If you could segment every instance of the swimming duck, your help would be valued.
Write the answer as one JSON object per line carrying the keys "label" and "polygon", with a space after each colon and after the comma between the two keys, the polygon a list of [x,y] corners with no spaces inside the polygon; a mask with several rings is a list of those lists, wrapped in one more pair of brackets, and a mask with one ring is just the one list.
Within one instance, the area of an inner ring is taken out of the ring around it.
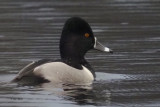
{"label": "swimming duck", "polygon": [[102,51],[111,53],[113,52],[112,50],[108,48],[103,46],[97,39],[94,35],[92,30],[90,26],[84,19],[77,17],[73,17],[68,19],[64,25],[61,36],[60,41],[59,48],[60,46],[60,53],[61,59],[59,60],[44,59],[30,63],[20,71],[18,75],[13,79],[14,83],[16,81],[20,81],[26,78],[28,78],[28,80],[32,81],[32,79],[36,80],[40,82],[48,82],[68,84],[76,84],[91,83],[94,81],[95,77],[95,73],[91,66],[86,60],[84,57],[88,50],[95,49]]}

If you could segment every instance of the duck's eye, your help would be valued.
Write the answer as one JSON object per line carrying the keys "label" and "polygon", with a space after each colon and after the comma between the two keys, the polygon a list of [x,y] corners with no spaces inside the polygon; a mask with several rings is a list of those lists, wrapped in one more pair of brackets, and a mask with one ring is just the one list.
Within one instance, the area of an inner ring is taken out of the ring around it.
{"label": "duck's eye", "polygon": [[90,35],[89,33],[85,33],[84,35],[87,39]]}

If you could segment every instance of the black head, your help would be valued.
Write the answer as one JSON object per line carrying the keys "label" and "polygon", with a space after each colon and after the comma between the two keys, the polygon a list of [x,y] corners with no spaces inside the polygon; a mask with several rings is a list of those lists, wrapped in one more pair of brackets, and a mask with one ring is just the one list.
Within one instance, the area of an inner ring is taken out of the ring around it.
{"label": "black head", "polygon": [[68,19],[66,22],[62,31],[60,42],[60,50],[61,58],[63,59],[68,58],[66,59],[71,58],[78,60],[83,59],[84,56],[87,51],[94,48],[95,41],[93,33],[91,28],[88,23],[84,20],[78,17],[75,17]]}

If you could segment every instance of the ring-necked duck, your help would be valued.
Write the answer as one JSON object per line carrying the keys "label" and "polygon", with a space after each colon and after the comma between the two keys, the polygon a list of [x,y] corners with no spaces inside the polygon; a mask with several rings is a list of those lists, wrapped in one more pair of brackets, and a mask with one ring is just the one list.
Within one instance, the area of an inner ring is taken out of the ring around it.
{"label": "ring-necked duck", "polygon": [[20,81],[26,78],[31,78],[28,80],[32,81],[32,79],[36,80],[40,82],[49,81],[54,83],[75,84],[92,83],[95,77],[95,73],[89,63],[85,60],[84,56],[88,50],[92,49],[96,49],[101,51],[108,52],[112,53],[112,50],[108,48],[103,46],[102,44],[98,42],[96,37],[94,37],[92,30],[88,23],[84,20],[78,17],[73,17],[69,19],[68,19],[65,24],[62,31],[60,42],[60,51],[61,59],[56,61],[47,59],[43,59],[35,62],[33,62],[28,65],[21,70],[18,75],[13,81]]}

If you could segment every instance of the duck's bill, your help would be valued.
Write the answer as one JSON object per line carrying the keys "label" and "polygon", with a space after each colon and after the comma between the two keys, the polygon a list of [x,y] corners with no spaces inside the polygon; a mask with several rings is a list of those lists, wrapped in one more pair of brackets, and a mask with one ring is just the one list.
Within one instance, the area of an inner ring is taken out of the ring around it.
{"label": "duck's bill", "polygon": [[94,49],[95,49],[105,52],[113,53],[113,51],[107,47],[103,46],[100,42],[99,43],[96,37],[95,36],[95,40]]}

